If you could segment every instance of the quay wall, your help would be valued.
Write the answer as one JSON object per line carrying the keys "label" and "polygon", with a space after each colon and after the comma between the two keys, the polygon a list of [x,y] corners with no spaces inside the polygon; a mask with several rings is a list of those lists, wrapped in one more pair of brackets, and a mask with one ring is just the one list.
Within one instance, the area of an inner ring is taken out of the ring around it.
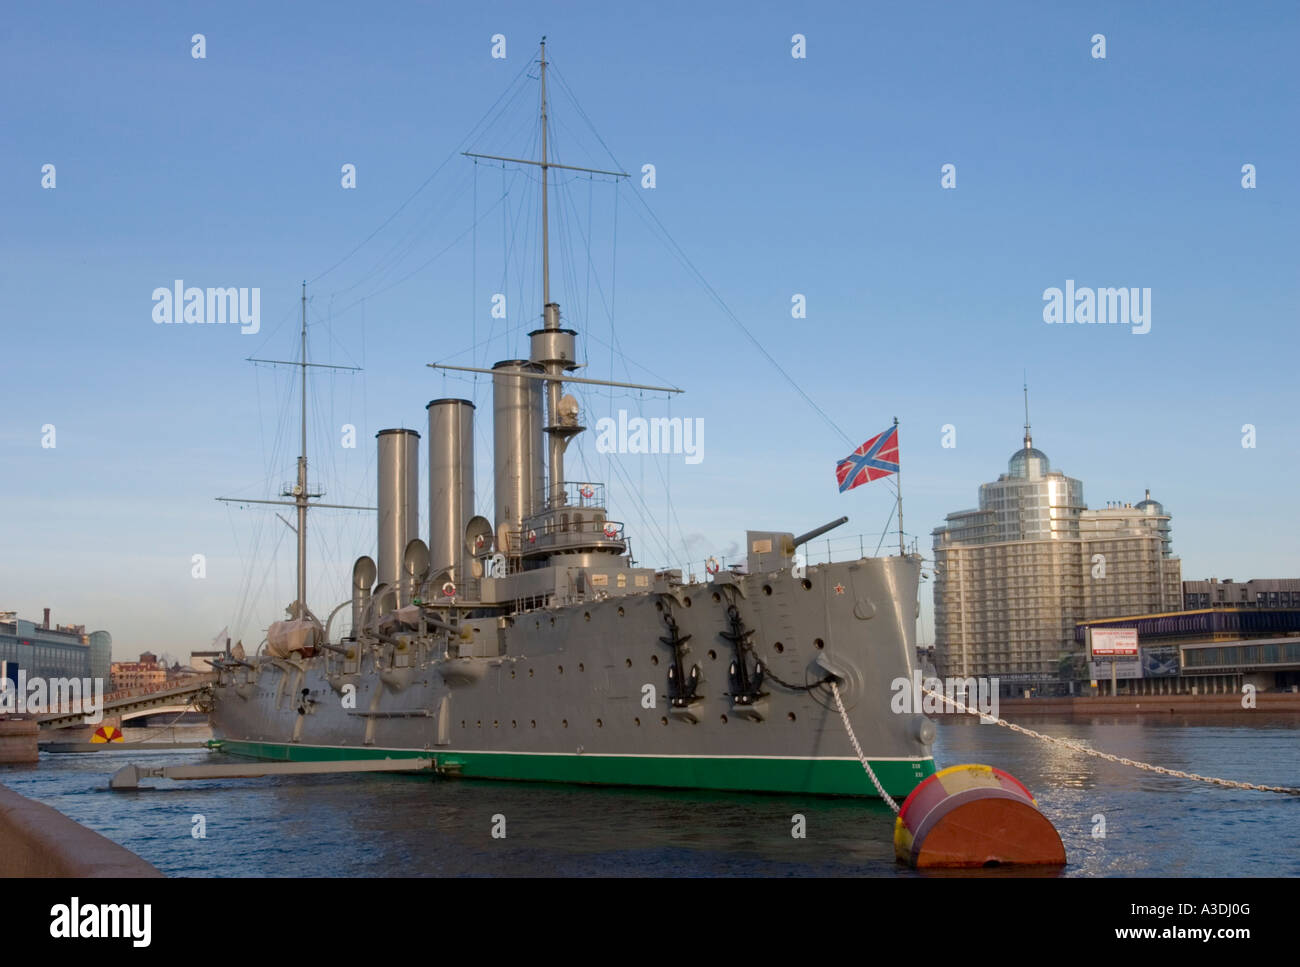
{"label": "quay wall", "polygon": [[0,877],[162,877],[161,871],[133,853],[96,832],[81,825],[49,806],[27,798],[0,783]]}

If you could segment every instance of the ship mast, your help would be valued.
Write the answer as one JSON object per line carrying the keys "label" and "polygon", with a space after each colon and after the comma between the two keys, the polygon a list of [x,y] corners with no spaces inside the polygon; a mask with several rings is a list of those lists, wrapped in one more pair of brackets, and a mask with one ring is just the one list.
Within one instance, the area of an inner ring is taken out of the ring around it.
{"label": "ship mast", "polygon": [[295,531],[297,540],[296,579],[296,598],[292,611],[293,619],[302,619],[311,616],[306,600],[307,570],[307,511],[310,506],[338,509],[373,510],[377,508],[351,505],[311,504],[310,500],[324,496],[321,492],[309,492],[307,474],[307,371],[309,367],[326,369],[360,371],[359,367],[307,362],[307,307],[306,284],[304,280],[301,293],[300,357],[298,361],[276,360],[248,357],[248,362],[295,366],[300,369],[300,452],[297,459],[297,473],[295,483],[280,493],[284,497],[292,497],[292,501],[217,497],[217,501],[245,504],[266,504],[295,507],[297,511],[297,525]]}
{"label": "ship mast", "polygon": [[293,489],[297,511],[297,595],[294,617],[298,619],[305,617],[306,609],[306,575],[307,482],[307,435],[306,431],[307,419],[306,376],[307,372],[306,315],[306,280],[302,284],[301,311],[300,387],[301,391],[301,442],[298,460],[297,484]]}
{"label": "ship mast", "polygon": [[547,64],[545,52],[546,40],[543,36],[540,46],[541,149],[542,201],[542,257],[543,307],[550,306],[549,281],[548,178],[548,126],[546,84],[546,72]]}

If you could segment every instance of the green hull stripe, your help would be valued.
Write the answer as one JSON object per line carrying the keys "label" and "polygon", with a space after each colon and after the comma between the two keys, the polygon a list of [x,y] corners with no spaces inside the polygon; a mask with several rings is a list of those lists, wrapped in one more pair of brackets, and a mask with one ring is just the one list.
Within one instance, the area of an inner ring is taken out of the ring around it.
{"label": "green hull stripe", "polygon": [[[221,750],[235,755],[278,761],[332,761],[366,759],[434,757],[438,770],[470,778],[572,783],[835,795],[876,796],[875,790],[857,759],[815,759],[724,757],[617,756],[565,754],[543,755],[454,751],[313,746],[222,739]],[[935,771],[933,758],[914,760],[870,760],[873,769],[890,796],[903,797]]]}

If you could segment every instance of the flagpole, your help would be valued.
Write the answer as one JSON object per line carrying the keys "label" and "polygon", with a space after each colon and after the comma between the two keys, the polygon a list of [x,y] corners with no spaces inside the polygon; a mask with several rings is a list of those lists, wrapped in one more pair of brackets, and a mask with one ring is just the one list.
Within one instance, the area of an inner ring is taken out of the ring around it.
{"label": "flagpole", "polygon": [[[901,449],[899,455],[899,469],[896,473],[897,493],[897,512],[900,556],[905,556],[903,530],[903,517],[901,493]],[[893,421],[895,436],[895,444],[897,447],[898,441],[897,437],[899,421],[895,416]]]}

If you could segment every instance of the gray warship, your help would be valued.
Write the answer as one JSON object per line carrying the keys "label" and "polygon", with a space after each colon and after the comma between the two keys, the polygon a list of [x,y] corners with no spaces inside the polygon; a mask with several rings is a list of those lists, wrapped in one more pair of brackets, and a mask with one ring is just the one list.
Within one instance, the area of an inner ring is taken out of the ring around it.
{"label": "gray warship", "polygon": [[[791,530],[747,530],[745,564],[724,569],[711,562],[702,578],[634,565],[624,524],[611,516],[603,484],[564,476],[565,447],[585,428],[565,382],[634,386],[576,376],[575,335],[550,297],[547,181],[550,168],[579,170],[548,158],[545,42],[540,57],[542,135],[540,160],[497,159],[537,166],[541,175],[542,310],[540,327],[530,333],[530,358],[505,360],[486,370],[492,380],[493,520],[476,514],[473,402],[455,398],[434,399],[427,408],[428,532],[420,531],[419,431],[387,428],[377,431],[377,551],[355,561],[350,592],[323,621],[306,604],[307,516],[313,502],[306,451],[306,296],[302,329],[303,433],[295,483],[282,494],[297,511],[297,598],[253,655],[238,647],[217,661],[210,706],[215,746],[233,755],[280,761],[429,758],[441,776],[796,794],[876,796],[828,684],[834,681],[863,755],[890,796],[902,797],[933,772],[933,724],[923,714],[898,714],[890,709],[891,683],[914,673],[920,557],[906,554],[804,566],[798,550],[842,520],[799,534]],[[331,630],[344,611],[352,618],[346,635]]]}

